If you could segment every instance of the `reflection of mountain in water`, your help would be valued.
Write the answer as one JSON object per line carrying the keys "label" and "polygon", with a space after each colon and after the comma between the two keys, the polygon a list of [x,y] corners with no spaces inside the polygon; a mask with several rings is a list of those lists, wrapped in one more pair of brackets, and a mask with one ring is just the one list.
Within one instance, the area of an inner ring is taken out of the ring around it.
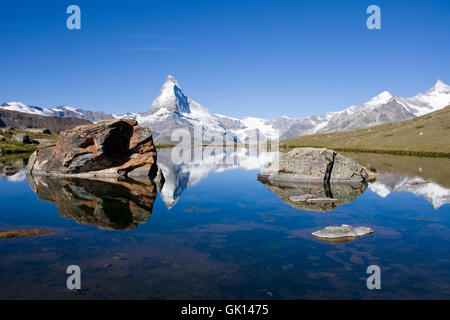
{"label": "reflection of mountain in water", "polygon": [[138,223],[145,223],[151,216],[154,202],[156,197],[156,187],[154,183],[147,179],[143,182],[128,179],[124,180],[109,179],[100,181],[101,180],[76,179],[49,177],[35,177],[27,175],[30,185],[39,196],[39,199],[52,202],[56,204],[59,214],[64,217],[72,219],[83,224],[95,225],[102,229],[112,229],[116,230],[131,229],[136,227]]}
{"label": "reflection of mountain in water", "polygon": [[193,185],[205,178],[212,173],[237,168],[242,168],[246,170],[254,170],[263,168],[265,165],[274,160],[278,153],[276,152],[257,152],[256,150],[245,148],[200,148],[192,149],[190,160],[179,163],[173,161],[178,153],[177,149],[162,149],[158,150],[158,166],[164,174],[165,180],[164,185],[160,191],[160,195],[168,208],[172,208],[178,201],[182,192]]}
{"label": "reflection of mountain in water", "polygon": [[405,177],[401,175],[385,172],[380,172],[377,180],[369,185],[369,189],[384,198],[392,192],[410,192],[417,196],[422,196],[437,209],[444,204],[450,203],[450,190],[445,188],[434,182],[425,180],[418,177]]}
{"label": "reflection of mountain in water", "polygon": [[370,189],[382,197],[386,197],[392,192],[410,192],[417,196],[422,196],[437,209],[444,204],[450,203],[450,159],[446,158],[411,157],[379,154],[350,153],[345,154],[353,158],[362,165],[368,168],[375,168],[379,174],[377,180],[369,185]]}
{"label": "reflection of mountain in water", "polygon": [[[362,183],[347,183],[343,184],[339,183],[334,183],[330,184],[324,183],[299,183],[279,182],[273,183],[266,181],[261,181],[263,184],[285,202],[295,208],[310,211],[320,211],[324,212],[331,211],[341,205],[352,202],[366,190],[368,184]],[[293,201],[293,199],[297,199],[302,197],[306,201]]]}
{"label": "reflection of mountain in water", "polygon": [[0,178],[5,178],[11,182],[19,182],[25,180],[26,178],[25,174],[23,169],[24,169],[27,163],[28,158],[17,158],[9,159],[6,157],[0,158]]}
{"label": "reflection of mountain in water", "polygon": [[[345,154],[367,168],[375,168],[379,175],[376,181],[369,185],[369,189],[382,197],[386,197],[392,192],[409,192],[418,196],[422,196],[437,209],[444,204],[450,203],[450,159],[397,156],[380,154],[349,153]],[[171,160],[171,154],[177,149],[158,149],[158,165],[161,169],[166,179],[164,186],[160,188],[161,196],[167,207],[171,208],[176,204],[184,190],[205,178],[211,173],[236,168],[251,170],[261,169],[278,156],[278,153],[257,152],[253,150],[244,148],[228,149],[217,149],[213,152],[207,148],[192,149],[192,153],[201,156],[192,158],[201,160],[184,161],[178,164]],[[315,191],[303,190],[307,188],[318,188],[310,186],[299,186],[294,188],[290,186],[270,185],[265,185],[286,202],[295,207],[299,208],[314,207],[306,203],[289,201],[289,197],[304,194],[323,194],[322,187]],[[0,178],[4,178],[11,182],[20,182],[26,178],[23,168],[28,159],[7,159],[3,157],[0,161]],[[352,201],[365,191],[365,187],[344,191],[349,197],[341,196],[334,204],[328,203],[329,206],[337,206]],[[338,189],[337,185],[331,186],[332,191]],[[333,196],[338,195],[340,191],[334,191]],[[317,208],[309,210],[322,210]]]}

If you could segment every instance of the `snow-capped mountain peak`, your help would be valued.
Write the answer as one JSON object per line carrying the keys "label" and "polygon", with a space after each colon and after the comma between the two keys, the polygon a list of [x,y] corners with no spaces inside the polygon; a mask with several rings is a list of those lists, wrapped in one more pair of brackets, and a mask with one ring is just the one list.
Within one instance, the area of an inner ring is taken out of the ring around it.
{"label": "snow-capped mountain peak", "polygon": [[426,93],[427,94],[446,93],[450,93],[450,86],[449,86],[439,79]]}
{"label": "snow-capped mountain peak", "polygon": [[201,130],[205,141],[213,140],[217,142],[216,136],[219,139],[223,138],[227,141],[234,141],[234,135],[229,132],[217,118],[204,107],[184,94],[179,84],[174,77],[169,75],[164,82],[158,95],[151,105],[150,112],[133,114],[129,113],[121,115],[115,115],[116,118],[134,118],[142,125],[146,125],[151,128],[156,140],[164,142],[171,141],[171,137],[175,130],[181,128],[191,130],[196,127]]}
{"label": "snow-capped mountain peak", "polygon": [[383,92],[372,98],[372,99],[365,103],[365,105],[374,106],[376,106],[387,103],[393,96],[387,91],[383,91]]}
{"label": "snow-capped mountain peak", "polygon": [[160,92],[158,96],[152,103],[150,110],[151,113],[156,113],[161,109],[165,109],[171,112],[190,113],[189,103],[187,98],[182,91],[178,83],[173,76],[169,75],[164,83],[161,88]]}
{"label": "snow-capped mountain peak", "polygon": [[388,103],[393,97],[388,91],[384,91],[379,94],[368,101],[360,105],[353,105],[347,108],[342,112],[344,112],[349,115],[357,112],[367,110],[371,110],[381,105]]}
{"label": "snow-capped mountain peak", "polygon": [[167,85],[165,86],[175,86],[180,87],[178,83],[172,75],[168,75],[164,84],[163,85],[163,86]]}

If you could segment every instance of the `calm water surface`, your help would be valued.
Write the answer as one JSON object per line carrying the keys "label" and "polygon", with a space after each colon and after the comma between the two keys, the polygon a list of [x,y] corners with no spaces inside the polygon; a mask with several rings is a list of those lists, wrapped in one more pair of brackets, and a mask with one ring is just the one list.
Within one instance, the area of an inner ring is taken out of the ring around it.
{"label": "calm water surface", "polygon": [[[236,154],[237,163],[233,165],[218,164],[209,157],[200,163],[172,164],[169,149],[159,151],[158,162],[167,179],[163,186],[141,181],[103,181],[35,179],[26,177],[23,171],[0,178],[0,230],[37,228],[52,231],[50,235],[0,240],[0,298],[71,298],[202,299],[361,299],[450,298],[450,176],[450,160],[354,154],[359,163],[378,170],[379,179],[370,185],[350,190],[332,185],[332,192],[343,200],[334,208],[324,208],[299,206],[289,202],[289,195],[312,191],[306,186],[265,185],[256,179],[259,168],[272,159],[272,155],[266,154],[244,159],[240,153]],[[310,233],[328,226],[342,224],[371,227],[375,233],[347,243],[333,244],[316,239]],[[66,290],[66,267],[74,264],[80,266],[82,273],[82,289],[77,291]],[[381,290],[371,291],[366,288],[366,268],[373,263],[381,267]]]}

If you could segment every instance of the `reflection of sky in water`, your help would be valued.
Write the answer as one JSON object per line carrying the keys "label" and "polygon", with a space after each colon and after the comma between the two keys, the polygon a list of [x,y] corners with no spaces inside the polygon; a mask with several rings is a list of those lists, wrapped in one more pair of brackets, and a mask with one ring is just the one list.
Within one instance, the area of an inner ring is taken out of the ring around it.
{"label": "reflection of sky in water", "polygon": [[[173,177],[176,202],[169,211],[166,200],[158,193],[150,218],[133,229],[122,231],[101,230],[96,226],[81,224],[72,219],[62,218],[53,203],[39,200],[26,180],[0,180],[0,229],[35,228],[50,230],[54,233],[47,236],[0,240],[0,298],[38,297],[42,298],[267,298],[450,298],[450,245],[450,205],[441,203],[426,192],[414,192],[430,184],[406,184],[402,175],[392,175],[380,180],[389,192],[381,192],[379,186],[371,187],[353,201],[337,207],[331,212],[319,212],[299,210],[284,202],[256,179],[257,169],[236,168],[232,170],[214,169],[199,174],[182,165],[173,171],[181,175]],[[315,239],[310,233],[329,225],[343,225],[368,226],[375,230],[373,234],[346,244],[331,244]],[[78,264],[82,270],[82,291],[70,292],[65,289],[65,268],[70,264]],[[369,291],[365,286],[366,268],[372,264],[380,265],[382,272],[382,290],[377,292]],[[199,171],[203,168],[192,166]],[[433,193],[442,198],[442,194]]]}

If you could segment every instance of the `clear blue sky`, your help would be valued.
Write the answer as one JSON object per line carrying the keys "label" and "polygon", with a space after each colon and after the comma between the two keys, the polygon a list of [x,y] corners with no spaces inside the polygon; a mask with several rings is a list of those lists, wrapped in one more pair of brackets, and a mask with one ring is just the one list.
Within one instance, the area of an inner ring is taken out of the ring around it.
{"label": "clear blue sky", "polygon": [[[410,96],[427,89],[439,78],[450,85],[450,0],[403,1],[399,0],[341,1],[271,1],[266,0],[154,1],[0,1],[0,102],[17,101],[47,107],[65,104],[86,109],[119,113],[148,110],[167,75],[172,74],[178,81],[186,94],[213,112],[238,117],[249,115],[268,118],[277,118],[282,115],[301,117],[337,110],[352,104],[362,103],[384,90],[390,91],[393,95]],[[66,7],[75,3],[81,7],[81,30],[67,30],[66,25]],[[367,30],[366,25],[366,7],[375,3],[381,7],[381,30]]]}

